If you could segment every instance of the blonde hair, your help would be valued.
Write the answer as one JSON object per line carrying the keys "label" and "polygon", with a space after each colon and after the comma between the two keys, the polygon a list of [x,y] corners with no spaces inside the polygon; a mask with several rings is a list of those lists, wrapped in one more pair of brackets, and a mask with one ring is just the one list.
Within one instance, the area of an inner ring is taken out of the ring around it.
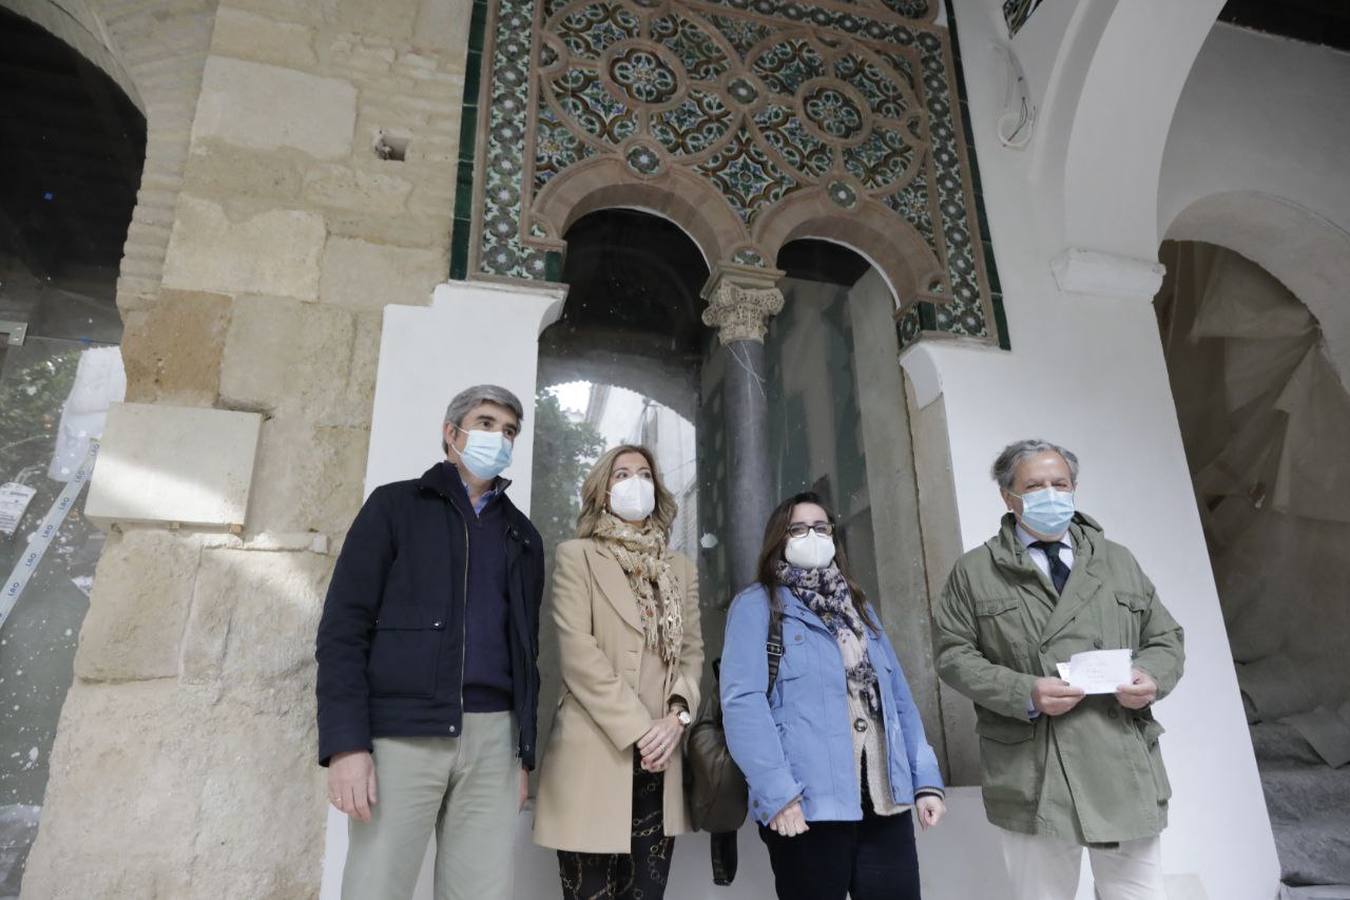
{"label": "blonde hair", "polygon": [[601,516],[607,509],[606,500],[609,488],[609,481],[618,458],[627,453],[637,453],[642,455],[651,469],[656,503],[650,519],[667,539],[678,510],[678,505],[673,496],[664,485],[653,453],[646,446],[625,444],[611,449],[599,458],[584,481],[581,490],[581,508],[577,521],[577,538],[588,538],[593,536]]}

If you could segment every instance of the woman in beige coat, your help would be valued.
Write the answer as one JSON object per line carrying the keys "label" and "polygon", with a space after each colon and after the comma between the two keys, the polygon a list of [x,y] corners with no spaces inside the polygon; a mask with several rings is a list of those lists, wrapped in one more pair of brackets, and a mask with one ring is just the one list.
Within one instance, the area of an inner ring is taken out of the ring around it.
{"label": "woman in beige coat", "polygon": [[661,900],[668,875],[674,837],[691,829],[682,775],[682,737],[697,704],[703,660],[695,564],[666,546],[677,503],[662,484],[652,453],[642,446],[620,446],[602,455],[583,485],[577,538],[557,547],[552,602],[560,643],[563,691],[540,773],[534,834],[535,843],[558,850],[564,900],[588,898]]}

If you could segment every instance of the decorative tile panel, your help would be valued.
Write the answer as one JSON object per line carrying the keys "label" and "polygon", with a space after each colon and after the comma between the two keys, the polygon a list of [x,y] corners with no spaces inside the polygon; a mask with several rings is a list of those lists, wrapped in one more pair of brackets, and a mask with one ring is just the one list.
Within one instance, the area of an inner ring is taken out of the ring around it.
{"label": "decorative tile panel", "polygon": [[470,277],[537,280],[556,276],[566,212],[543,201],[603,162],[606,181],[642,185],[653,179],[697,179],[702,205],[719,196],[730,214],[718,235],[725,261],[769,268],[779,248],[766,234],[780,206],[806,203],[847,230],[865,217],[887,235],[906,228],[918,236],[907,246],[926,247],[924,283],[903,286],[898,328],[911,339],[924,330],[991,340],[994,326],[946,29],[931,23],[936,10],[928,0],[606,0],[489,0],[492,12],[479,130],[488,134],[477,150],[473,235],[468,268]]}

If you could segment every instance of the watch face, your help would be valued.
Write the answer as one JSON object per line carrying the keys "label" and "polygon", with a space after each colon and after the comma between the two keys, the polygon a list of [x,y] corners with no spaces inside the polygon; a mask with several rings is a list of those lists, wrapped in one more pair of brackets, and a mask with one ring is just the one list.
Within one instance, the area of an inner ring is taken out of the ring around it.
{"label": "watch face", "polygon": [[680,710],[677,714],[677,718],[681,725],[688,726],[692,720],[690,713],[684,710]]}

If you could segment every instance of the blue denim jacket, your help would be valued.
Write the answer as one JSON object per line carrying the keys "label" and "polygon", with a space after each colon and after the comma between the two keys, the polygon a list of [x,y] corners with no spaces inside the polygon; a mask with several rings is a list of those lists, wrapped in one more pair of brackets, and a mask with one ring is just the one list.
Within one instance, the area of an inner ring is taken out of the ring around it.
{"label": "blue denim jacket", "polygon": [[[862,818],[859,778],[854,766],[854,748],[843,664],[836,641],[823,622],[786,588],[779,588],[782,607],[784,652],[774,689],[767,695],[768,667],[766,648],[769,620],[768,594],[762,585],[753,585],[736,596],[728,614],[720,677],[725,732],[730,752],[749,782],[750,814],[763,825],[800,795],[807,821],[855,821]],[[926,740],[920,716],[889,639],[883,631],[871,633],[869,653],[881,690],[889,772],[894,802],[912,804],[916,789],[944,787],[935,755]]]}

